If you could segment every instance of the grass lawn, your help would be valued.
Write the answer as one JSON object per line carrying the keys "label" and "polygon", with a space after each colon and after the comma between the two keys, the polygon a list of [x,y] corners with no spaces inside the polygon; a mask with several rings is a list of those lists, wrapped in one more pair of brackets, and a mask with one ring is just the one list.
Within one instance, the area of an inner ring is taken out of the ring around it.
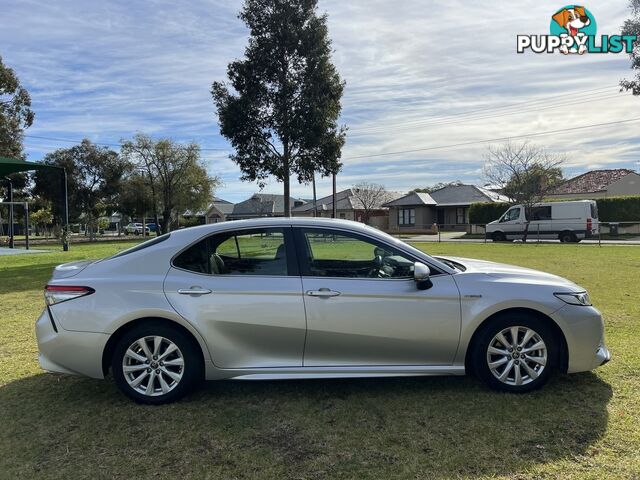
{"label": "grass lawn", "polygon": [[474,257],[532,267],[562,275],[588,288],[595,305],[603,311],[607,324],[607,341],[613,355],[612,362],[594,372],[555,378],[541,391],[519,396],[491,392],[470,377],[257,382],[211,382],[181,403],[159,407],[139,406],[122,397],[112,382],[43,373],[38,367],[34,323],[43,306],[42,288],[56,264],[77,259],[102,257],[130,245],[120,242],[116,244],[72,245],[71,251],[0,257],[0,478],[216,478],[517,478],[614,478],[637,479],[640,475],[640,247],[572,245],[417,244],[430,253]]}

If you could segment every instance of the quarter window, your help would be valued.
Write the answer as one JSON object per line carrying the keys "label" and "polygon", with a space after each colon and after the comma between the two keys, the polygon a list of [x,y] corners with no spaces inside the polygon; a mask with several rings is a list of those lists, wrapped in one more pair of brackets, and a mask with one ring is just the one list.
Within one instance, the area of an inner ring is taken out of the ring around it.
{"label": "quarter window", "polygon": [[404,254],[392,247],[380,244],[350,233],[316,229],[302,229],[302,236],[308,251],[308,261],[304,269],[304,275],[326,277],[365,278],[413,278],[413,261]]}
{"label": "quarter window", "polygon": [[415,211],[414,207],[409,209],[398,209],[398,225],[415,225]]}
{"label": "quarter window", "polygon": [[199,242],[183,252],[175,258],[173,263],[175,267],[199,273],[218,275],[257,275],[284,276],[288,275],[287,256],[283,229],[271,228],[222,233],[211,236]]}

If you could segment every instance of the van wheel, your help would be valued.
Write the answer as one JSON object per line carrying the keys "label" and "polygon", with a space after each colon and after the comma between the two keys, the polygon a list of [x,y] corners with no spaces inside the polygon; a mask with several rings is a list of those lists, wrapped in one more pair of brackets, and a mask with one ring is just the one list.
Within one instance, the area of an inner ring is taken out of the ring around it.
{"label": "van wheel", "polygon": [[559,235],[559,239],[561,243],[569,243],[576,242],[577,238],[575,236],[572,232],[563,232]]}
{"label": "van wheel", "polygon": [[558,361],[558,342],[552,329],[532,314],[524,313],[511,313],[494,318],[479,334],[474,344],[471,357],[473,369],[484,383],[492,389],[515,393],[522,393],[537,389],[544,385],[557,369]]}
{"label": "van wheel", "polygon": [[506,236],[501,232],[494,232],[492,235],[492,240],[495,242],[502,242],[506,241]]}
{"label": "van wheel", "polygon": [[150,404],[161,404],[173,402],[190,392],[203,377],[202,361],[191,340],[183,332],[164,323],[151,321],[137,326],[125,333],[115,346],[112,362],[112,370],[115,381],[121,391],[136,402]]}

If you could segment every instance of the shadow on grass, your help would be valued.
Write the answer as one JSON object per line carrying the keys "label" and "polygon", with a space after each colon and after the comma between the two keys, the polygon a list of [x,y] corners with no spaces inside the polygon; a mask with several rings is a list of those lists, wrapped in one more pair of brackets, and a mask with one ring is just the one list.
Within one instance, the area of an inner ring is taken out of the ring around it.
{"label": "shadow on grass", "polygon": [[[42,374],[18,380],[0,387],[1,453],[12,475],[42,474],[43,478],[100,472],[114,478],[127,477],[133,471],[139,479],[161,473],[196,478],[205,475],[244,478],[288,477],[303,478],[340,477],[367,478],[447,477],[489,475],[511,475],[537,465],[589,454],[590,447],[603,435],[607,424],[607,404],[612,396],[611,387],[595,375],[590,373],[557,377],[543,389],[523,396],[490,392],[473,379],[461,377],[249,382],[231,381],[211,382],[179,403],[156,407],[136,405],[117,392],[112,382]],[[158,472],[157,453],[162,452],[163,471]]]}
{"label": "shadow on grass", "polygon": [[52,275],[54,268],[62,262],[60,260],[48,263],[4,268],[0,269],[0,294],[5,293],[12,293],[43,288]]}

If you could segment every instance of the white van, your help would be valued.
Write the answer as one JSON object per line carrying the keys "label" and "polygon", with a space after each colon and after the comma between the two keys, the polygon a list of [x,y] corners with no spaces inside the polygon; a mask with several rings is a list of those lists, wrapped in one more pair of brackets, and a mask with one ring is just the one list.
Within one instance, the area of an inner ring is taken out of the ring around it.
{"label": "white van", "polygon": [[[529,213],[530,219],[528,234],[528,239],[534,240],[539,239],[558,239],[562,242],[578,242],[583,239],[598,235],[598,215],[596,202],[592,200],[581,200],[577,201],[564,201],[540,203],[533,207]],[[497,241],[522,239],[525,231],[527,220],[527,214],[523,205],[515,205],[507,210],[499,219],[489,223],[486,227],[487,237]]]}

